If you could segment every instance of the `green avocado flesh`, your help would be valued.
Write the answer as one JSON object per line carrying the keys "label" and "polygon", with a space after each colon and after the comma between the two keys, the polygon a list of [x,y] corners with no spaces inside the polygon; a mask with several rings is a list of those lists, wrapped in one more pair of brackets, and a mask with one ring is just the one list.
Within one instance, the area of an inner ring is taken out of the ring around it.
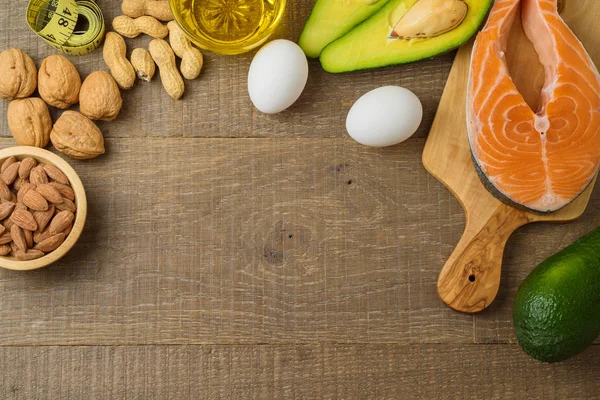
{"label": "green avocado flesh", "polygon": [[309,58],[318,58],[324,48],[330,43],[347,33],[355,26],[367,18],[383,6],[388,0],[318,0],[306,24],[299,40],[299,44]]}
{"label": "green avocado flesh", "polygon": [[591,345],[600,334],[600,227],[540,264],[525,280],[519,289],[515,298],[513,314],[515,332],[520,345],[525,352],[540,361],[549,362],[561,361],[576,355]]}
{"label": "green avocado flesh", "polygon": [[322,66],[326,72],[339,73],[381,67],[391,65],[408,63],[432,57],[459,47],[475,34],[485,18],[492,4],[492,0],[464,0],[468,7],[467,15],[461,24],[453,30],[434,37],[406,40],[389,37],[394,26],[418,0],[390,0],[379,11],[363,22],[347,34],[328,45],[321,54],[320,58]]}

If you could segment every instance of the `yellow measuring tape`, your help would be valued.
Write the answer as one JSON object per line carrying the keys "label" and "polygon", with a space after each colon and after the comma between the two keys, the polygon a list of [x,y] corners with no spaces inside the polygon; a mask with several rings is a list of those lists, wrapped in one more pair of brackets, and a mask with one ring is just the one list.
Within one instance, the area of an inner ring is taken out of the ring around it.
{"label": "yellow measuring tape", "polygon": [[97,4],[90,0],[30,0],[27,10],[27,22],[32,30],[49,44],[64,53],[69,55],[78,56],[87,54],[99,47],[104,36],[105,30],[105,24],[103,15]]}

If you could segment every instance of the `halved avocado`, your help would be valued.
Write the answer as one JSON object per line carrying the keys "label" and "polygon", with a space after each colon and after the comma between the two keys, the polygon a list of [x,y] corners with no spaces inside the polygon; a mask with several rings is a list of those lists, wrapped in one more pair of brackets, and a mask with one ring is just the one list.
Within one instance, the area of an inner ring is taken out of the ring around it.
{"label": "halved avocado", "polygon": [[306,24],[299,40],[299,44],[309,58],[318,58],[324,48],[329,44],[347,33],[358,24],[373,14],[390,0],[317,0],[309,19]]}
{"label": "halved avocado", "polygon": [[320,61],[325,71],[333,73],[339,73],[413,62],[432,57],[459,47],[475,34],[485,18],[494,0],[464,0],[468,7],[467,13],[461,24],[455,28],[438,36],[427,38],[419,38],[407,40],[389,37],[393,28],[407,12],[419,0],[390,0],[384,7],[347,34],[327,46],[321,54]]}

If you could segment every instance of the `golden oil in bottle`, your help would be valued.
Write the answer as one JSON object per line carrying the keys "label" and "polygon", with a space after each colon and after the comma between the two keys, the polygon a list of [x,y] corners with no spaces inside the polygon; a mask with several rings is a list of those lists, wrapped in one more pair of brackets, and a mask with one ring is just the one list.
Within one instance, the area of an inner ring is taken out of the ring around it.
{"label": "golden oil in bottle", "polygon": [[285,7],[285,0],[169,0],[176,20],[188,35],[199,47],[222,54],[236,54],[248,51],[266,41],[280,21]]}

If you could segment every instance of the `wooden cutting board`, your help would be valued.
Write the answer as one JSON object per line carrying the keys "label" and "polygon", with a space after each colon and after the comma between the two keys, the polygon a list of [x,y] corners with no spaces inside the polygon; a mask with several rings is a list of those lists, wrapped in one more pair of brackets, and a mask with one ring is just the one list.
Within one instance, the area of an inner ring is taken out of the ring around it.
{"label": "wooden cutting board", "polygon": [[[469,313],[479,312],[491,304],[499,291],[503,251],[509,236],[518,228],[526,224],[539,221],[568,222],[580,217],[585,212],[594,184],[577,199],[567,207],[554,213],[545,215],[520,210],[504,204],[492,196],[482,185],[472,163],[466,128],[466,93],[472,43],[459,49],[424,150],[423,161],[425,168],[448,188],[458,199],[466,212],[466,229],[460,241],[441,271],[438,282],[438,291],[441,298],[447,305],[458,311]],[[544,73],[534,49],[522,30],[521,22],[517,19],[511,34],[507,57],[512,76],[525,99],[535,111],[544,78]],[[600,1],[594,0],[559,0],[559,8],[563,17],[586,47],[596,65],[600,65]]]}

